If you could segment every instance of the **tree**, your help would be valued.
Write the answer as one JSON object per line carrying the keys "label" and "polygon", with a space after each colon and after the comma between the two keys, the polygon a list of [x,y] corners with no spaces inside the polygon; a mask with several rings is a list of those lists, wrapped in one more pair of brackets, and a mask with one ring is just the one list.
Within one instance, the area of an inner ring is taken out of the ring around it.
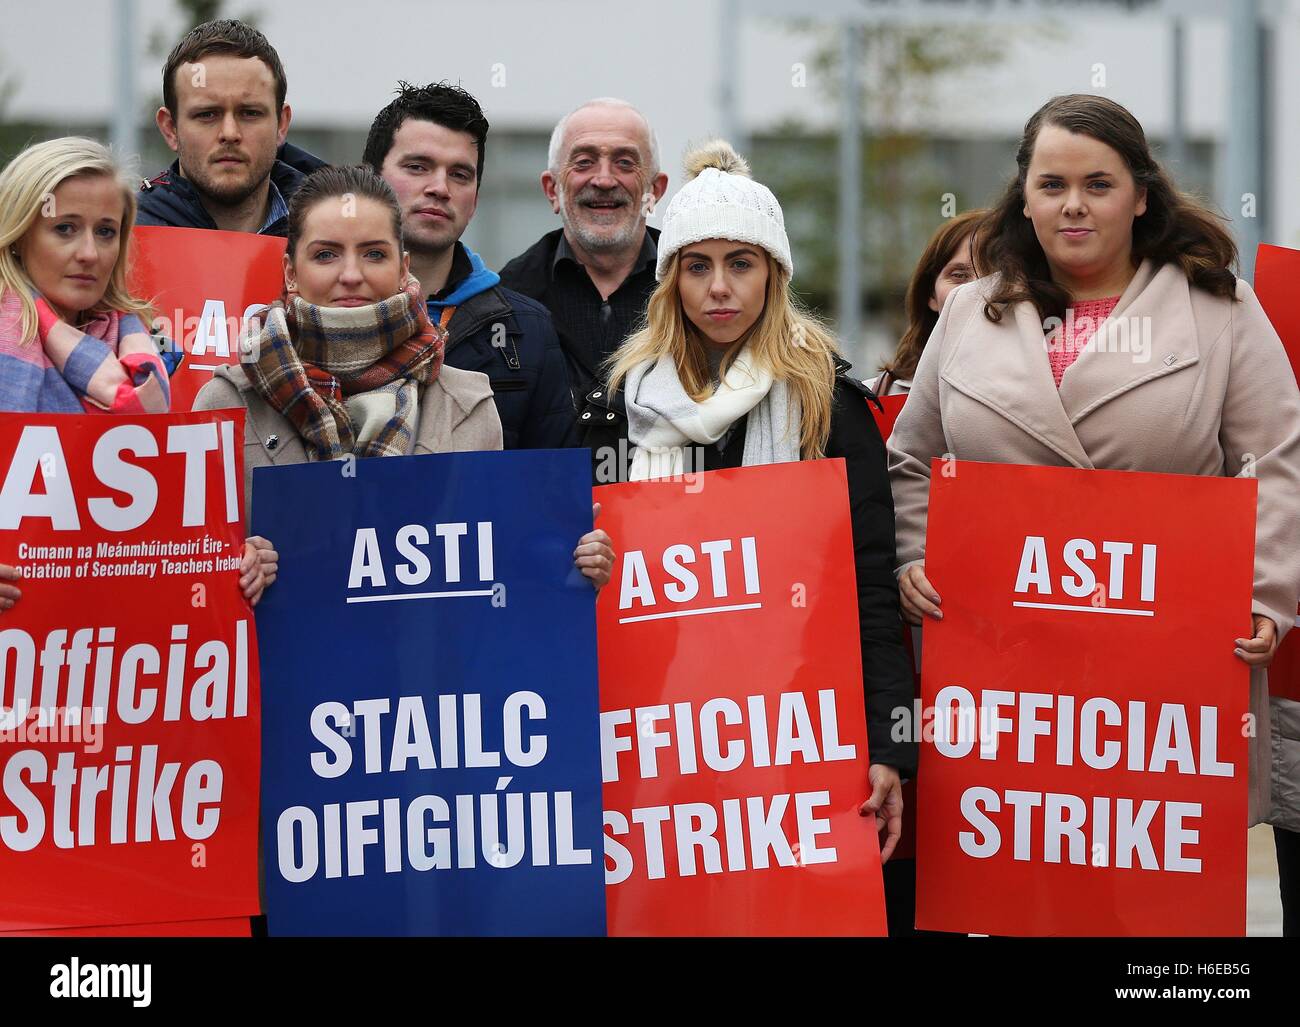
{"label": "tree", "polygon": [[[940,86],[962,75],[997,65],[1007,53],[1005,35],[975,22],[955,25],[937,20],[932,25],[889,21],[869,25],[862,33],[861,76],[864,125],[862,196],[863,278],[868,306],[883,310],[893,329],[901,329],[902,297],[915,262],[931,233],[942,222],[944,196],[952,193],[954,214],[990,199],[969,189],[962,175],[946,170],[932,135],[925,129],[939,109]],[[780,197],[800,266],[799,289],[805,300],[818,307],[833,307],[837,266],[838,136],[786,122],[754,142],[754,173]],[[809,78],[827,100],[838,106],[841,96],[841,25],[801,21],[792,26],[812,38],[815,53],[809,63]]]}
{"label": "tree", "polygon": [[31,126],[9,122],[7,115],[8,104],[18,89],[18,78],[6,73],[3,64],[0,64],[0,168],[4,167],[16,152],[22,148],[31,138]]}
{"label": "tree", "polygon": [[17,79],[6,74],[0,64],[0,125],[5,123],[5,113],[9,102],[16,91],[18,84]]}

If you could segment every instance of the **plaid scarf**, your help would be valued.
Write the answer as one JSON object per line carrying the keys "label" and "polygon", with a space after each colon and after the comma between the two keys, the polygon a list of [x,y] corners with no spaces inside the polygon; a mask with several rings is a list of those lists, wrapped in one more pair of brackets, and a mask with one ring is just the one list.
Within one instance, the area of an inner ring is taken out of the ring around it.
{"label": "plaid scarf", "polygon": [[437,378],[443,359],[446,331],[430,323],[419,282],[410,277],[403,291],[381,302],[356,308],[315,306],[294,295],[277,301],[266,311],[259,336],[244,343],[257,357],[243,366],[254,390],[295,425],[312,459],[334,460],[350,454],[360,457],[404,455],[411,451],[421,387]]}

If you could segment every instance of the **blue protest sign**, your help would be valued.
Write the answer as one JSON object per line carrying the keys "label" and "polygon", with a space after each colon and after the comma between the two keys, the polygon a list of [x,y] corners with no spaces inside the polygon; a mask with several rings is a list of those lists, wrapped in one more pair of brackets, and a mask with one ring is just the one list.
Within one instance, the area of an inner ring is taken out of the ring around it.
{"label": "blue protest sign", "polygon": [[263,704],[262,826],[268,923],[271,934],[603,935],[605,919],[594,590],[571,562],[578,538],[591,529],[590,463],[584,450],[444,454],[258,468],[254,475],[252,532],[272,540],[279,553],[279,574],[257,609]]}

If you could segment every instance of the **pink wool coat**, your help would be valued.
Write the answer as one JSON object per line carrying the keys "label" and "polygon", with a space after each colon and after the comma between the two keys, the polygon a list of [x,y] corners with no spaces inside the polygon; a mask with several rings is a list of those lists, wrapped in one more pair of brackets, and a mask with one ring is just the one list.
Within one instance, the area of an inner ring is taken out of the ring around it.
{"label": "pink wool coat", "polygon": [[[1028,302],[1004,310],[1000,324],[989,323],[982,310],[995,281],[991,277],[960,287],[950,295],[920,361],[909,396],[888,443],[899,568],[924,559],[930,460],[948,454],[960,460],[1223,476],[1254,475],[1258,480],[1257,531],[1253,611],[1273,619],[1281,636],[1294,623],[1300,580],[1300,396],[1283,347],[1248,283],[1238,280],[1236,302],[1194,288],[1178,267],[1143,262],[1111,316],[1146,319],[1148,352],[1085,351],[1065,374],[1059,392],[1053,383],[1040,315]],[[1250,823],[1268,818],[1270,806],[1270,716],[1265,673],[1251,674],[1251,706],[1257,731],[1250,745]],[[932,582],[942,597],[944,582]]]}

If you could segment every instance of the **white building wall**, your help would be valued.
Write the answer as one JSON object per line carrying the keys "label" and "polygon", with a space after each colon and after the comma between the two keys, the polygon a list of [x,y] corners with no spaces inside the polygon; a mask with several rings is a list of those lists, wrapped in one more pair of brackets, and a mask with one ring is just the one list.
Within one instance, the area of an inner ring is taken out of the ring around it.
{"label": "white building wall", "polygon": [[[658,129],[671,191],[680,179],[680,157],[689,142],[719,129],[718,58],[722,31],[738,33],[739,114],[748,131],[788,118],[825,128],[835,125],[836,109],[811,68],[806,87],[792,86],[792,65],[809,62],[816,40],[768,17],[745,17],[739,25],[720,26],[720,0],[661,0],[653,5],[572,0],[479,0],[470,4],[417,0],[284,0],[263,6],[260,25],[279,50],[289,75],[289,100],[300,125],[365,127],[400,79],[458,81],[480,98],[494,127],[543,129],[578,102],[593,95],[619,95],[641,106]],[[1036,106],[1055,92],[1100,91],[1131,108],[1152,136],[1164,136],[1169,124],[1169,26],[1163,17],[1087,14],[1061,20],[1054,35],[1003,22],[994,30],[1005,35],[1006,59],[1000,66],[959,75],[943,84],[936,113],[924,122],[933,132],[1013,136]],[[111,0],[64,0],[40,5],[5,0],[0,69],[18,81],[8,116],[28,120],[109,121],[114,62]],[[1293,0],[1275,0],[1283,10],[1276,42],[1278,61],[1272,140],[1272,238],[1300,245],[1300,196],[1288,186],[1300,155],[1300,67],[1288,57],[1300,42],[1300,20]],[[1192,137],[1219,137],[1224,124],[1227,80],[1225,23],[1220,18],[1188,19],[1187,128]],[[143,52],[146,37],[159,27],[171,42],[179,28],[170,0],[138,0],[140,97],[158,95],[161,57]],[[1106,87],[1093,87],[1094,65],[1105,65]]]}

